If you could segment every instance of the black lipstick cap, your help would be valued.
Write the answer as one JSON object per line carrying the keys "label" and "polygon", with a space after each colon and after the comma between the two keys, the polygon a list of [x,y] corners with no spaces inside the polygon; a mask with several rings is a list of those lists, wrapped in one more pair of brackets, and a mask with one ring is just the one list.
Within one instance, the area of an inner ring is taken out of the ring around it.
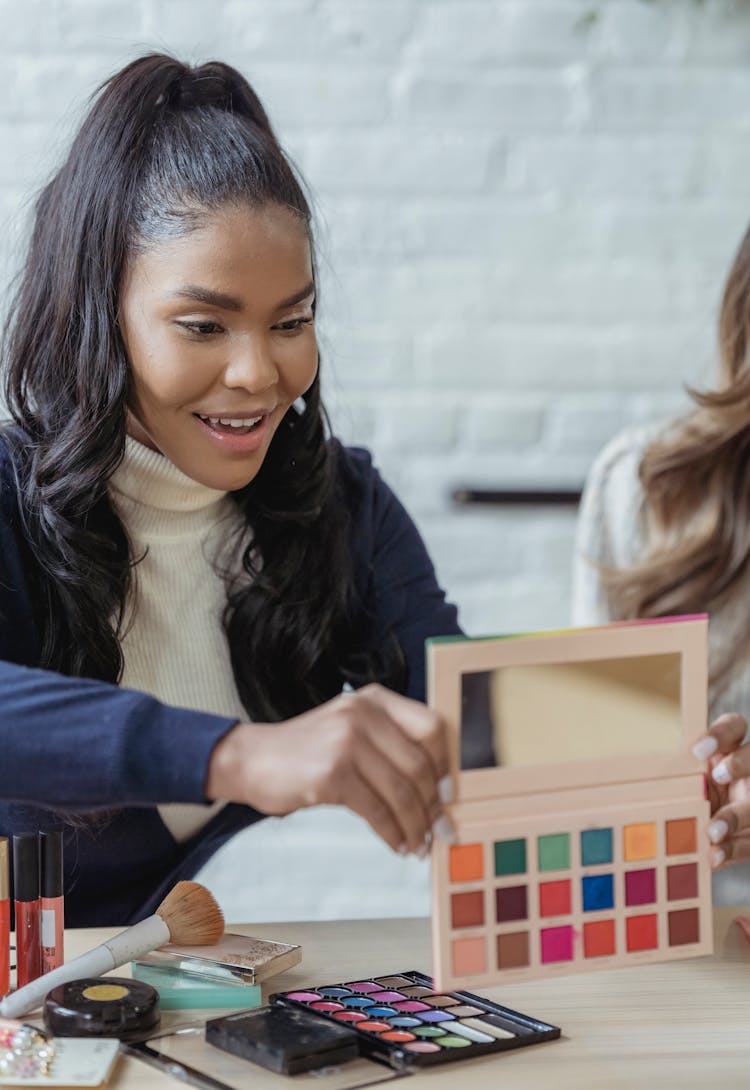
{"label": "black lipstick cap", "polygon": [[37,834],[13,834],[13,866],[14,900],[28,902],[37,900],[39,896],[39,854]]}
{"label": "black lipstick cap", "polygon": [[47,898],[56,898],[63,895],[63,840],[61,831],[53,830],[40,832],[39,836],[40,854],[40,864],[41,896]]}

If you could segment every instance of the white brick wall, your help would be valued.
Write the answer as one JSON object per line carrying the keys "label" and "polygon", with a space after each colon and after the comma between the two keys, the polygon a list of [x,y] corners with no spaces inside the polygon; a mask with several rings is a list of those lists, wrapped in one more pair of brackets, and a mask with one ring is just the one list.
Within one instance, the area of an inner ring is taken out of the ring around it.
{"label": "white brick wall", "polygon": [[[337,426],[347,440],[371,446],[383,471],[413,512],[470,632],[557,626],[567,621],[568,569],[575,513],[567,510],[455,510],[446,497],[457,484],[578,484],[598,447],[624,423],[673,412],[685,404],[682,384],[710,382],[714,353],[714,322],[721,281],[748,217],[750,150],[750,3],[723,0],[178,0],[0,0],[4,42],[0,104],[0,266],[7,275],[17,263],[24,200],[51,167],[95,86],[118,66],[146,48],[165,48],[194,61],[216,57],[236,64],[257,87],[283,140],[312,185],[319,205],[326,388]],[[426,911],[426,867],[390,856],[355,818],[335,810],[264,823],[230,846],[206,871],[234,919]]]}

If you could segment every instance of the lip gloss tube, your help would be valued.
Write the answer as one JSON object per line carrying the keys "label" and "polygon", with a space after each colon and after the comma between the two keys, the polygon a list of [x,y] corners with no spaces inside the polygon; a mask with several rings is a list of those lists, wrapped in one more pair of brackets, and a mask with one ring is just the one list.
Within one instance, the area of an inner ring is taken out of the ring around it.
{"label": "lip gloss tube", "polygon": [[0,996],[4,996],[9,991],[10,985],[10,913],[9,890],[9,864],[8,841],[6,837],[0,837]]}
{"label": "lip gloss tube", "polygon": [[41,955],[39,929],[39,862],[38,839],[36,834],[13,834],[13,861],[17,986],[20,987],[41,975]]}
{"label": "lip gloss tube", "polygon": [[64,903],[63,894],[63,846],[62,833],[58,831],[44,831],[39,834],[41,887],[41,921],[40,925],[41,945],[41,970],[44,974],[63,964]]}

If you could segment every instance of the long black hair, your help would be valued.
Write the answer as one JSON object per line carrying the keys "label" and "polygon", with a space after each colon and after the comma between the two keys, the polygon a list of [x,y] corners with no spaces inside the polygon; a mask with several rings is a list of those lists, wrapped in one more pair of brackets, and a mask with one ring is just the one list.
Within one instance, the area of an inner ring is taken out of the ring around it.
{"label": "long black hair", "polygon": [[[118,681],[123,671],[120,640],[134,562],[126,534],[107,496],[107,482],[124,455],[131,371],[117,321],[119,288],[128,257],[152,242],[191,230],[223,203],[280,204],[293,211],[307,227],[312,249],[311,212],[300,181],[277,141],[262,104],[238,71],[218,61],[192,68],[167,55],[150,54],[133,61],[101,86],[63,164],[38,197],[29,252],[7,323],[4,346],[6,403],[17,426],[8,432],[20,493],[25,535],[42,573],[35,590],[42,636],[41,665],[68,674]],[[229,593],[225,621],[238,693],[252,719],[284,719],[335,695],[344,680],[379,675],[374,657],[364,652],[356,631],[351,549],[336,446],[327,441],[318,375],[304,396],[305,412],[287,411],[255,480],[232,495],[253,529],[243,554],[243,567],[253,578],[249,586]]]}

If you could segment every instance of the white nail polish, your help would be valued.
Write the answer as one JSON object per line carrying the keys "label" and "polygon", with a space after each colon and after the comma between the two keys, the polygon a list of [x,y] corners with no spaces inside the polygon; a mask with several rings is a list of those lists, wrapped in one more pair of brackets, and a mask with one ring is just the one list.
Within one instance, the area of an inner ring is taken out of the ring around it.
{"label": "white nail polish", "polygon": [[728,768],[725,762],[721,762],[712,770],[712,778],[717,783],[723,785],[730,783],[732,778]]}
{"label": "white nail polish", "polygon": [[726,859],[726,854],[724,850],[720,848],[714,848],[711,853],[711,865],[715,868],[721,865]]}
{"label": "white nail polish", "polygon": [[452,778],[448,775],[445,775],[438,783],[438,794],[440,799],[444,804],[448,804],[452,802],[454,797]]}
{"label": "white nail polish", "polygon": [[456,840],[456,835],[454,827],[449,818],[445,815],[440,815],[433,824],[432,829],[434,836],[444,842],[450,844],[454,844]]}
{"label": "white nail polish", "polygon": [[424,860],[428,854],[430,849],[427,843],[423,843],[414,853],[419,860]]}
{"label": "white nail polish", "polygon": [[714,754],[718,748],[718,741],[716,737],[712,735],[707,735],[693,746],[692,751],[696,758],[700,760],[706,760]]}
{"label": "white nail polish", "polygon": [[708,828],[708,835],[712,843],[718,844],[724,839],[729,831],[728,823],[722,819],[718,819],[710,824]]}
{"label": "white nail polish", "polygon": [[398,854],[404,856],[408,855],[408,846],[403,842],[398,849]]}

